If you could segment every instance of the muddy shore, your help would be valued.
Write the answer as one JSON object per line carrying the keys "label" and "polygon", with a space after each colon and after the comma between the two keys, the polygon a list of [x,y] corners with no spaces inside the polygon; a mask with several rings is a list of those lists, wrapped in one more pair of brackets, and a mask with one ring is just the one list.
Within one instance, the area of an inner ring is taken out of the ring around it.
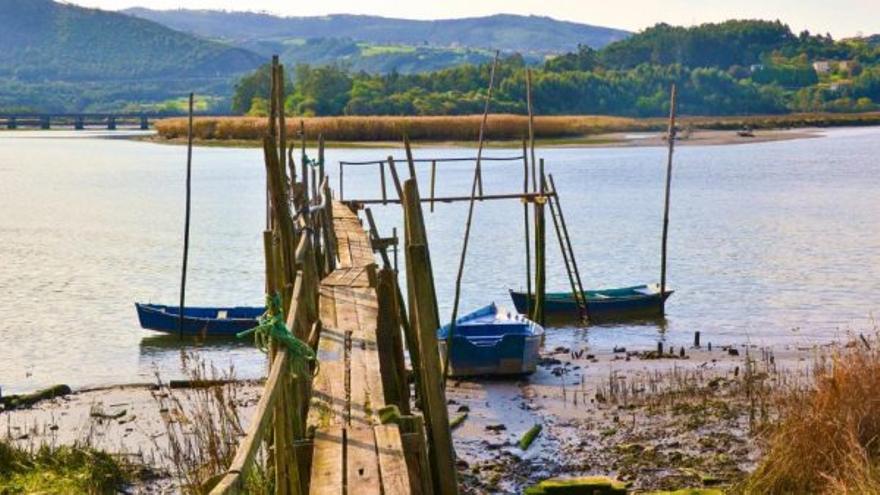
{"label": "muddy shore", "polygon": [[[465,493],[518,493],[531,484],[551,476],[608,475],[630,483],[635,491],[706,486],[730,486],[752,469],[761,451],[754,435],[773,412],[769,402],[774,387],[808,381],[810,366],[830,348],[762,348],[745,346],[715,347],[710,351],[704,348],[671,349],[658,358],[655,350],[625,350],[595,354],[588,349],[546,348],[536,374],[512,379],[452,379],[447,395],[451,420],[467,415],[453,431]],[[0,412],[6,435],[22,445],[65,444],[87,441],[95,447],[152,467],[159,476],[149,482],[149,492],[175,492],[163,419],[162,394],[178,394],[187,401],[188,390],[170,390],[144,385],[93,389],[38,403],[34,408]],[[259,398],[262,386],[255,381],[236,384],[236,398],[245,428]],[[528,451],[517,446],[524,433],[537,424],[543,428]]]}

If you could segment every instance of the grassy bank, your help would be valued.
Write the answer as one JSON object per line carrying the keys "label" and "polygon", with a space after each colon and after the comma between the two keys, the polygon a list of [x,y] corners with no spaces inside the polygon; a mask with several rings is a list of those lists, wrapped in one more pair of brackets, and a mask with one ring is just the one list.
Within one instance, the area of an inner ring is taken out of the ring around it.
{"label": "grassy bank", "polygon": [[[404,134],[417,141],[472,141],[478,138],[481,115],[464,116],[404,117],[389,116],[371,117],[357,116],[297,118],[288,118],[289,136],[296,136],[302,120],[308,138],[313,139],[322,134],[327,141],[346,142],[368,142],[399,141]],[[682,128],[721,130],[733,130],[748,126],[758,129],[880,125],[880,112],[853,114],[797,114],[764,116],[710,117],[682,117],[679,122]],[[666,120],[661,118],[642,119],[607,116],[543,116],[535,118],[535,138],[548,140],[585,137],[618,132],[635,132],[658,131],[665,129]],[[267,119],[256,117],[205,117],[195,119],[194,128],[195,138],[201,141],[257,141],[265,134]],[[487,128],[487,138],[491,140],[520,140],[527,134],[528,120],[525,116],[503,114],[490,116]],[[171,140],[183,138],[187,136],[187,118],[172,118],[158,121],[155,125],[160,138]]]}
{"label": "grassy bank", "polygon": [[37,493],[69,493],[98,494],[118,493],[129,477],[126,467],[110,455],[86,447],[70,446],[56,447],[42,446],[34,452],[24,450],[4,440],[0,440],[0,494]]}

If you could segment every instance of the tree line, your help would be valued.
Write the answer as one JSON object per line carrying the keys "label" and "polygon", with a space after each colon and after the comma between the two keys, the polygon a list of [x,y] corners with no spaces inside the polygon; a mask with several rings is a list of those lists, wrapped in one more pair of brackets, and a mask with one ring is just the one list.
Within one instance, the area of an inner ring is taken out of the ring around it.
{"label": "tree line", "polygon": [[[668,88],[674,81],[680,88],[680,112],[693,115],[777,114],[795,111],[863,111],[876,109],[880,99],[880,48],[870,38],[835,40],[829,35],[795,34],[780,21],[729,21],[686,28],[660,24],[597,51],[582,45],[578,50],[548,60],[533,68],[532,92],[535,110],[542,114],[598,114],[646,117],[668,114]],[[353,72],[343,65],[297,65],[290,74],[286,112],[292,115],[316,116],[345,115],[456,115],[481,113],[492,64],[464,65],[432,72],[416,74]],[[528,65],[520,54],[503,57],[497,69],[493,111],[501,113],[525,113],[525,76]],[[264,66],[237,82],[231,108],[239,114],[264,115],[269,87],[269,66]],[[813,63],[822,61],[818,71]]]}

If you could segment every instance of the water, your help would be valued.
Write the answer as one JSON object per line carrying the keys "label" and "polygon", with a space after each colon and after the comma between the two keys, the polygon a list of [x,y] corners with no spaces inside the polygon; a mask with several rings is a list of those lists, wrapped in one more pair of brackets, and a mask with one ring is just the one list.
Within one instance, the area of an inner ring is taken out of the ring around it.
{"label": "water", "polygon": [[[552,329],[547,344],[652,349],[659,338],[676,345],[690,342],[696,329],[715,344],[751,342],[782,347],[826,342],[873,327],[871,316],[880,301],[880,200],[880,129],[829,130],[823,138],[737,146],[681,147],[676,151],[669,250],[669,285],[677,291],[668,303],[666,323]],[[185,148],[100,137],[102,133],[0,132],[0,387],[8,393],[61,382],[76,386],[152,381],[157,371],[167,378],[179,375],[181,346],[175,337],[159,337],[138,327],[134,301],[176,303],[182,244]],[[665,150],[660,148],[539,149],[557,183],[585,285],[592,288],[658,282]],[[197,148],[195,153],[188,305],[260,305],[263,296],[261,232],[264,220],[264,171],[259,150]],[[509,305],[507,289],[525,286],[522,207],[516,200],[478,204],[462,292],[463,311],[494,301]],[[441,313],[449,318],[467,205],[437,205],[435,214],[426,213]],[[240,377],[263,375],[265,359],[246,342],[221,342],[197,347],[219,367],[235,366]],[[521,164],[485,164],[485,193],[516,192],[522,188]],[[467,164],[439,165],[437,195],[467,195],[472,173]],[[346,168],[345,197],[379,197],[377,168]],[[336,188],[336,161],[377,159],[400,151],[383,149],[331,149],[326,154]],[[548,228],[548,289],[566,290],[567,281],[552,228]],[[382,236],[400,224],[399,207],[374,208]],[[468,156],[474,151],[447,149],[416,149],[417,156]],[[423,195],[427,195],[428,167],[420,169]],[[492,150],[489,155],[512,155],[518,150]]]}

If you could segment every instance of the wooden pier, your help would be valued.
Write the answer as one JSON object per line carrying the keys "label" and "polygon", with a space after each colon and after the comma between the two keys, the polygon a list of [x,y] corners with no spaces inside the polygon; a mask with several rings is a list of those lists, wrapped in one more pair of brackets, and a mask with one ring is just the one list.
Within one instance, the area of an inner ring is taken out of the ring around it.
{"label": "wooden pier", "polygon": [[388,495],[410,493],[411,482],[405,459],[400,430],[397,424],[381,424],[377,413],[386,406],[377,341],[379,303],[377,293],[378,272],[370,239],[353,210],[335,201],[332,208],[332,223],[337,246],[338,267],[321,282],[319,299],[321,330],[317,350],[320,366],[315,376],[308,425],[315,428],[312,458],[310,494],[348,493],[355,494],[380,493]]}
{"label": "wooden pier", "polygon": [[[246,436],[241,440],[229,468],[200,489],[215,495],[239,493],[390,495],[456,495],[458,487],[436,339],[436,301],[429,261],[421,263],[408,279],[410,324],[395,272],[387,261],[387,238],[374,244],[375,228],[367,233],[356,208],[332,199],[328,179],[323,173],[323,150],[319,149],[317,162],[307,158],[303,142],[301,172],[293,165],[293,147],[287,149],[283,121],[277,111],[283,104],[283,72],[277,62],[273,66],[273,87],[269,131],[263,143],[267,177],[267,229],[263,235],[268,309],[255,333],[257,345],[269,353],[269,373]],[[407,247],[424,256],[428,249],[415,182],[411,178],[406,185]],[[412,371],[405,369],[404,336],[412,367]],[[379,270],[374,252],[383,254],[384,266]],[[412,383],[420,401],[411,401]]]}

